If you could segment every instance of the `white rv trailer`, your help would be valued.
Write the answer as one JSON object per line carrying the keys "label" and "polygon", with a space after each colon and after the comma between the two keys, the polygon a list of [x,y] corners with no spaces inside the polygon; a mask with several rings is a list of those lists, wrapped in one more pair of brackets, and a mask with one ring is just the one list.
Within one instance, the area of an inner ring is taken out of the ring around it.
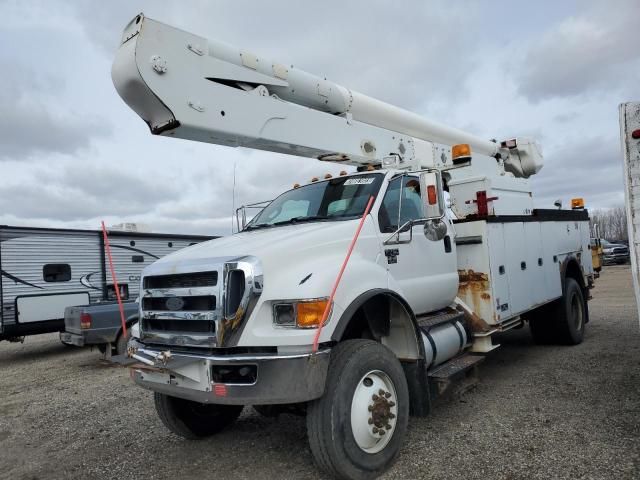
{"label": "white rv trailer", "polygon": [[[66,307],[115,299],[114,285],[108,265],[102,231],[2,226],[0,228],[0,340],[15,340],[25,336],[64,330],[64,312]],[[117,279],[123,299],[134,299],[138,297],[141,270],[163,256],[193,244],[213,238],[206,236],[127,232],[114,230],[109,232],[110,245]]]}

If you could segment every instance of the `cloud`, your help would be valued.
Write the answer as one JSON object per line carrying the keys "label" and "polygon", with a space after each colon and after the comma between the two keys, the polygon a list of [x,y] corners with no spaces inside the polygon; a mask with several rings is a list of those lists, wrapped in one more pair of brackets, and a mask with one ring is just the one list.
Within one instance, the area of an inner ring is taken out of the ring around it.
{"label": "cloud", "polygon": [[[49,51],[55,51],[56,45],[64,47],[69,38],[67,33],[46,28],[42,30],[29,28],[19,32],[9,29],[0,28],[0,44],[8,46],[0,51],[0,64],[12,66],[2,69],[0,80],[0,160],[25,160],[44,153],[59,153],[71,155],[90,146],[94,139],[108,136],[112,131],[111,124],[100,115],[98,108],[94,111],[82,111],[83,106],[79,101],[66,102],[65,98],[69,89],[69,83],[65,78],[73,78],[73,71],[65,73],[64,62],[55,65],[61,68],[49,68],[47,58]],[[33,35],[42,35],[50,41],[36,57],[28,48],[29,42],[33,40]]]}
{"label": "cloud", "polygon": [[640,41],[640,29],[637,22],[640,17],[640,3],[635,0],[616,0],[618,1],[592,3],[583,14],[571,16],[546,31],[542,37],[534,40],[520,65],[521,72],[518,76],[520,92],[532,101],[537,101],[558,97],[568,97],[605,90],[620,89],[629,94],[634,93],[639,79],[640,55],[637,46]]}
{"label": "cloud", "polygon": [[160,175],[144,177],[133,171],[121,170],[114,166],[86,163],[82,165],[60,159],[55,167],[41,165],[38,170],[30,175],[28,182],[12,181],[9,177],[0,190],[0,211],[9,212],[16,216],[32,220],[54,218],[67,221],[85,220],[102,216],[127,216],[144,214],[150,211],[149,207],[172,201],[178,198],[180,192],[178,187],[172,184],[167,175]]}
{"label": "cloud", "polygon": [[[291,1],[258,2],[248,10],[243,4],[221,1],[168,2],[124,0],[93,3],[35,0],[31,2],[0,2],[0,44],[12,46],[0,50],[0,65],[8,65],[0,81],[0,161],[0,223],[95,228],[103,217],[108,224],[130,221],[148,223],[154,231],[218,234],[229,233],[234,206],[272,198],[293,185],[327,173],[336,174],[346,167],[262,151],[230,148],[152,136],[143,122],[120,100],[111,83],[110,68],[123,28],[140,10],[150,17],[209,38],[222,40],[270,59],[322,75],[345,86],[487,138],[532,134],[544,143],[546,167],[531,180],[538,203],[548,206],[558,197],[585,196],[588,205],[608,206],[621,201],[622,176],[618,154],[616,104],[640,71],[632,69],[636,51],[617,48],[626,27],[629,39],[638,40],[632,18],[637,10],[634,4],[573,6],[536,2],[514,9],[506,0],[490,7],[469,2],[416,2],[398,7],[381,1],[347,2],[328,0],[311,13],[305,4]],[[528,21],[504,22],[490,29],[506,8]]]}
{"label": "cloud", "polygon": [[617,148],[618,139],[597,137],[584,140],[577,138],[567,140],[565,144],[551,151],[546,157],[546,164],[539,174],[532,178],[532,185],[536,195],[535,200],[537,205],[549,208],[556,199],[562,199],[565,207],[568,206],[570,198],[583,197],[587,206],[612,207],[621,204],[624,200],[622,192],[622,161]]}

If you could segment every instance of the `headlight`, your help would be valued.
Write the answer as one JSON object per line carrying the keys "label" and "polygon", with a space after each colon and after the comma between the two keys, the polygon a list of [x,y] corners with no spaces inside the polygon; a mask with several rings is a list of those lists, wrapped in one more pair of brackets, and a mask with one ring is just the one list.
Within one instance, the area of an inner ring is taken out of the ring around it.
{"label": "headlight", "polygon": [[[328,304],[328,298],[321,298],[319,299],[313,299],[294,301],[286,301],[274,303],[273,310],[273,321],[276,326],[286,327],[309,328],[318,328]],[[330,311],[324,324],[326,324],[330,316]]]}

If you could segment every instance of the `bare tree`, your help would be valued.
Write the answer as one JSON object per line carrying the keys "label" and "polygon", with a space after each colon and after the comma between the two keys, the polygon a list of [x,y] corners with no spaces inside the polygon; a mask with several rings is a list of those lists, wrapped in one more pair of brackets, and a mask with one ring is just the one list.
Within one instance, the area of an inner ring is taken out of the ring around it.
{"label": "bare tree", "polygon": [[628,241],[627,221],[625,209],[622,205],[608,209],[600,209],[589,212],[591,217],[592,233],[596,227],[599,236],[610,241]]}

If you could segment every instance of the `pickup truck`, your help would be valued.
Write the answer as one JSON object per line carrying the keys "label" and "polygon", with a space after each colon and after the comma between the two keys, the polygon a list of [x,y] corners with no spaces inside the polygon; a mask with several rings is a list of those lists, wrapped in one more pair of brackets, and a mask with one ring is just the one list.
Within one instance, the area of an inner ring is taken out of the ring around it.
{"label": "pickup truck", "polygon": [[[63,343],[81,347],[89,345],[97,345],[99,350],[103,353],[123,354],[126,350],[129,335],[123,336],[119,310],[117,302],[106,302],[102,303],[80,306],[73,306],[65,308],[65,330],[60,336]],[[127,327],[138,321],[138,303],[133,301],[123,303]]]}
{"label": "pickup truck", "polygon": [[604,256],[603,261],[605,265],[616,264],[625,264],[629,263],[630,259],[630,254],[629,247],[623,244],[613,243],[603,240],[603,248]]}

